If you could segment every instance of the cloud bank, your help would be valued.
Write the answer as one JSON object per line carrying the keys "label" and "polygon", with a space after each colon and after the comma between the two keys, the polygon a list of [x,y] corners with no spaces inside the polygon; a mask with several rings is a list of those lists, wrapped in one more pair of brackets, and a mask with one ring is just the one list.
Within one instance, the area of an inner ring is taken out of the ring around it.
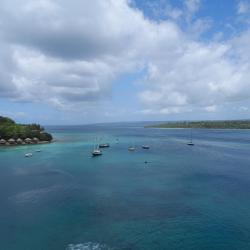
{"label": "cloud bank", "polygon": [[[98,0],[86,1],[76,0],[72,1],[60,0],[2,0],[0,6],[0,96],[16,101],[32,102],[36,101],[45,102],[62,109],[81,107],[82,111],[99,102],[107,101],[111,98],[112,86],[119,76],[125,74],[132,74],[140,71],[145,73],[141,79],[142,87],[137,95],[144,108],[141,112],[145,114],[164,114],[184,112],[199,107],[208,112],[213,112],[221,105],[250,99],[250,30],[243,31],[235,37],[222,41],[213,40],[202,42],[199,36],[207,27],[207,21],[194,18],[202,3],[197,0],[186,0],[184,5],[185,11],[168,7],[165,20],[156,21],[148,18],[129,0]],[[238,7],[238,13],[246,13],[247,7],[242,2]],[[185,29],[180,23],[180,18],[184,19],[187,25]]]}

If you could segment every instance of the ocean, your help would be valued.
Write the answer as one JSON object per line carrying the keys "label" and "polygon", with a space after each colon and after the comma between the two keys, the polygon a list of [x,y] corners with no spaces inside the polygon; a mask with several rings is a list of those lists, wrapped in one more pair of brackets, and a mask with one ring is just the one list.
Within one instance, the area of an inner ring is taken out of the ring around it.
{"label": "ocean", "polygon": [[[196,146],[187,146],[190,134],[190,129],[163,129],[143,128],[143,123],[121,123],[119,124],[103,124],[80,126],[49,126],[45,129],[52,133],[55,140],[52,144],[0,148],[0,250],[114,250],[154,250],[191,249],[195,250],[238,249],[250,249],[250,130],[219,130],[193,129],[193,140]],[[94,157],[90,156],[96,140],[100,143],[110,142],[111,147],[103,150],[103,156]],[[133,152],[127,151],[130,145],[135,145],[137,149]],[[140,147],[144,144],[150,145],[150,149],[146,150]],[[30,152],[34,154],[29,159],[23,156]]]}

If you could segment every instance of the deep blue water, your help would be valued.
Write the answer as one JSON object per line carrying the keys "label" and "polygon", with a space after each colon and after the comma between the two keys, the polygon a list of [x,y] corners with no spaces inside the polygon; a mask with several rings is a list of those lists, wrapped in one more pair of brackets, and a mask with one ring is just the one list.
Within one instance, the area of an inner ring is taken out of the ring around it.
{"label": "deep blue water", "polygon": [[[202,249],[250,249],[250,130],[193,130],[195,147],[186,146],[191,131],[184,129],[144,129],[140,123],[61,127],[47,127],[57,141],[46,145],[0,148],[0,250],[13,250],[112,249],[117,250]],[[111,147],[103,150],[103,156],[92,158],[91,153],[96,136],[100,142],[109,142]],[[127,150],[128,145],[137,145],[137,149],[134,153]],[[140,149],[142,144],[148,144],[152,147],[148,150]],[[23,157],[26,152],[33,152],[33,157],[28,158]],[[42,149],[39,153],[35,149]]]}

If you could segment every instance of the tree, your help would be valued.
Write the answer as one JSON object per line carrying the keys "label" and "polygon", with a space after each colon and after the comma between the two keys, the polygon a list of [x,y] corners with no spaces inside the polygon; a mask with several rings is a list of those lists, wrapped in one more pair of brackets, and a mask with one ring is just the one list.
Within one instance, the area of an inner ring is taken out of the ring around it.
{"label": "tree", "polygon": [[20,124],[16,124],[12,119],[5,117],[0,116],[0,139],[4,139],[7,140],[11,138],[15,139],[19,138],[23,139],[28,138],[33,138],[35,137],[42,141],[51,141],[53,138],[51,134],[44,132],[44,128],[38,124],[26,124],[28,125]]}

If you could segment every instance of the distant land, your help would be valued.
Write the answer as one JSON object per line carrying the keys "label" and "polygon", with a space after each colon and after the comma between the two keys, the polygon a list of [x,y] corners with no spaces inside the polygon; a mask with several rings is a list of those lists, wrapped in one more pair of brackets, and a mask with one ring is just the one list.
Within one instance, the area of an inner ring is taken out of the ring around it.
{"label": "distant land", "polygon": [[33,144],[51,142],[53,138],[52,135],[44,131],[44,128],[38,124],[18,124],[13,120],[7,117],[0,116],[0,145],[22,145]]}
{"label": "distant land", "polygon": [[208,129],[250,129],[250,120],[217,120],[213,121],[185,121],[169,122],[165,122],[153,125],[150,125],[144,127],[146,128],[198,128],[203,129],[201,128]]}

